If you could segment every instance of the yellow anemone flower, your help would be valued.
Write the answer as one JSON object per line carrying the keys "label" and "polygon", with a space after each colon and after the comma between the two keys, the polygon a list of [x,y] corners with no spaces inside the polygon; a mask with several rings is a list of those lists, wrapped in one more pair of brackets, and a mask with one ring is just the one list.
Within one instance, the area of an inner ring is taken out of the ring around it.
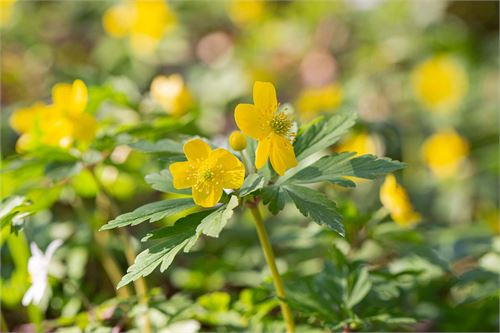
{"label": "yellow anemone flower", "polygon": [[10,19],[13,8],[15,1],[16,0],[1,0],[0,3],[0,28],[4,26],[6,26]]}
{"label": "yellow anemone flower", "polygon": [[406,191],[402,186],[398,184],[394,175],[387,175],[383,184],[380,190],[380,200],[385,208],[388,210],[393,220],[400,225],[406,227],[410,226],[418,222],[421,218],[420,214],[415,211],[409,199]]}
{"label": "yellow anemone flower", "polygon": [[243,0],[245,1],[237,0],[232,0],[229,5],[228,11],[229,15],[234,22],[239,25],[242,26],[259,21],[262,17],[265,12],[265,5],[264,0]]}
{"label": "yellow anemone flower", "polygon": [[254,85],[253,90],[253,96],[254,104],[238,104],[235,110],[235,117],[236,123],[243,133],[258,141],[255,165],[257,169],[262,168],[269,158],[274,170],[280,175],[284,175],[285,171],[297,165],[297,162],[291,140],[293,123],[289,116],[283,112],[278,110],[278,103],[275,88],[272,83],[256,81]]}
{"label": "yellow anemone flower", "polygon": [[187,158],[186,162],[177,162],[170,165],[169,169],[173,177],[173,184],[176,189],[192,188],[192,194],[195,203],[203,207],[212,207],[218,203],[222,195],[223,189],[237,189],[241,187],[244,181],[245,169],[241,161],[225,149],[220,148],[212,150],[208,144],[200,139],[192,139],[184,144],[183,150]]}
{"label": "yellow anemone flower", "polygon": [[431,111],[444,112],[451,111],[457,108],[467,92],[468,86],[467,74],[462,66],[450,56],[444,55],[438,55],[430,58],[419,65],[413,72],[411,78],[414,92],[418,100]]}
{"label": "yellow anemone flower", "polygon": [[425,162],[430,169],[437,177],[442,178],[450,177],[456,173],[462,161],[467,157],[469,149],[468,142],[453,130],[449,129],[437,133],[433,135],[425,141],[422,147],[422,156]]}
{"label": "yellow anemone flower", "polygon": [[117,37],[122,37],[129,36],[131,48],[136,54],[143,55],[151,54],[156,48],[158,43],[167,31],[172,27],[175,22],[175,18],[168,5],[166,0],[153,0],[147,1],[134,0],[130,1],[125,1],[108,9],[103,17],[103,25],[105,30],[110,36]]}
{"label": "yellow anemone flower", "polygon": [[331,84],[320,88],[311,88],[303,90],[299,96],[296,103],[297,109],[303,119],[310,119],[316,116],[321,112],[327,111],[331,111],[339,106],[342,100],[342,88],[337,84]]}
{"label": "yellow anemone flower", "polygon": [[186,86],[182,77],[176,73],[167,77],[163,75],[158,76],[151,82],[150,92],[155,102],[159,104],[166,112],[175,116],[180,116],[186,113],[186,111],[193,105],[193,99],[190,92]]}
{"label": "yellow anemone flower", "polygon": [[73,84],[63,83],[56,84],[52,90],[52,96],[53,104],[47,105],[39,102],[28,108],[22,108],[15,111],[10,118],[10,123],[13,129],[21,135],[16,145],[16,151],[21,152],[35,148],[37,143],[67,148],[71,146],[75,140],[86,142],[90,142],[95,135],[97,124],[93,116],[85,112],[88,96],[87,88],[82,80],[75,80]]}
{"label": "yellow anemone flower", "polygon": [[356,156],[359,156],[367,154],[377,155],[378,151],[377,146],[375,139],[366,132],[360,132],[350,136],[345,139],[339,144],[335,150],[339,152],[347,151],[352,152],[356,152]]}

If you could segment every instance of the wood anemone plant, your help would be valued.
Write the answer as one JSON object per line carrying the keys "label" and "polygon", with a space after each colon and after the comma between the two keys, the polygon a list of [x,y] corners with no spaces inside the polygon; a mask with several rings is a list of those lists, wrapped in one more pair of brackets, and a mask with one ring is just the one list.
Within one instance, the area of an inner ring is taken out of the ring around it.
{"label": "wood anemone plant", "polygon": [[[275,258],[261,213],[261,208],[266,208],[273,214],[277,214],[284,208],[286,203],[292,203],[303,215],[343,236],[345,232],[336,204],[324,194],[310,185],[326,182],[345,187],[355,187],[352,177],[370,179],[393,172],[404,167],[403,163],[386,158],[369,155],[356,156],[355,152],[331,153],[328,149],[355,124],[356,113],[341,112],[321,117],[299,127],[297,133],[291,133],[294,124],[288,124],[290,106],[279,108],[275,98],[274,87],[270,84],[256,83],[254,90],[254,105],[242,104],[236,108],[236,120],[242,132],[249,136],[247,144],[238,143],[238,157],[223,148],[212,149],[211,144],[198,138],[188,140],[184,144],[167,138],[157,142],[136,142],[133,148],[163,155],[168,161],[177,161],[158,173],[147,175],[146,180],[155,190],[185,195],[181,197],[149,203],[131,212],[119,216],[102,227],[103,230],[136,225],[145,221],[154,222],[179,213],[196,211],[179,219],[172,225],[153,230],[141,241],[149,241],[144,251],[139,254],[120,282],[118,288],[150,274],[159,266],[162,272],[166,270],[180,251],[189,252],[199,237],[203,235],[217,238],[237,207],[250,210],[255,221],[258,237],[275,286],[276,294],[279,298],[287,332],[294,332],[294,322],[292,312],[288,305],[284,286],[275,262]],[[267,112],[260,123],[251,118],[260,112]],[[228,194],[222,190],[229,188],[234,190]],[[251,128],[256,123],[260,128]]]}

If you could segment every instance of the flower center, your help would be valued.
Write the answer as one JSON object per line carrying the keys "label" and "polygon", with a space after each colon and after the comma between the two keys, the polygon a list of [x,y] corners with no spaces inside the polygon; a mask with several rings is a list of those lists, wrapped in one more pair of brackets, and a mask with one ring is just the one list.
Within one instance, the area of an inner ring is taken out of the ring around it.
{"label": "flower center", "polygon": [[214,174],[211,169],[206,169],[202,171],[201,175],[201,179],[204,181],[208,181],[213,179],[214,178]]}
{"label": "flower center", "polygon": [[270,122],[270,126],[273,132],[279,135],[287,135],[289,132],[292,126],[292,122],[287,115],[283,112],[277,112],[273,117]]}

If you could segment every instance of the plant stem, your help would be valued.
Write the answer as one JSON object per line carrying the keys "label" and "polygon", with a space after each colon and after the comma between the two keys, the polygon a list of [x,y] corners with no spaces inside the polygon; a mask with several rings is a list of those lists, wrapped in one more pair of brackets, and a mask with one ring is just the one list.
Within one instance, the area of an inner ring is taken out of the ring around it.
{"label": "plant stem", "polygon": [[[99,193],[104,204],[108,209],[110,218],[114,218],[119,215],[119,207],[95,173],[95,171],[92,167],[91,173],[99,189]],[[147,291],[147,286],[144,278],[142,276],[134,282],[134,286],[135,292],[138,297],[139,303],[145,305],[147,311],[148,306]],[[122,228],[120,230],[122,238],[124,242],[125,248],[124,252],[129,266],[133,265],[135,258],[135,252],[130,241],[130,237],[127,232],[127,231]],[[143,333],[151,333],[151,323],[148,314],[144,312],[143,319]],[[97,197],[97,201],[99,205],[99,197]],[[119,282],[121,280],[121,276],[118,281]],[[124,289],[122,287],[118,290]]]}
{"label": "plant stem", "polygon": [[257,205],[249,208],[254,218],[258,235],[262,249],[264,253],[266,261],[270,269],[274,284],[277,296],[280,298],[280,306],[285,322],[287,333],[294,333],[295,327],[292,313],[287,303],[284,302],[285,294],[284,286],[276,265],[273,251],[264,225],[263,220]]}
{"label": "plant stem", "polygon": [[[129,234],[125,228],[120,228],[120,233],[122,238],[125,245],[125,254],[127,262],[130,267],[134,263],[135,259],[135,252],[133,248],[131,243]],[[134,287],[140,303],[147,306],[148,302],[147,295],[147,287],[145,279],[142,277],[134,281]],[[143,318],[144,320],[144,332],[147,333],[151,332],[151,325],[148,314],[144,314]]]}

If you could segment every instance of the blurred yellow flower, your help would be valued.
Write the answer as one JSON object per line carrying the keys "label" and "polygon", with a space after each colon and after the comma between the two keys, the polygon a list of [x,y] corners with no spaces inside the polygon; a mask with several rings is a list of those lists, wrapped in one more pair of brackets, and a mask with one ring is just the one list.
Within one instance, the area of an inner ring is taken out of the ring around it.
{"label": "blurred yellow flower", "polygon": [[16,0],[0,0],[0,28],[4,26],[9,22],[13,8],[14,4]]}
{"label": "blurred yellow flower", "polygon": [[212,150],[208,144],[200,139],[192,139],[184,144],[183,149],[188,161],[183,162],[177,162],[170,165],[169,169],[173,177],[173,184],[176,189],[192,188],[193,199],[196,204],[205,207],[212,207],[218,203],[222,195],[223,189],[237,189],[241,187],[244,181],[245,169],[242,163],[236,157],[226,150],[221,148]]}
{"label": "blurred yellow flower", "polygon": [[87,105],[88,94],[86,85],[80,80],[75,80],[73,84],[61,83],[55,85],[52,90],[52,96],[53,104],[47,105],[40,102],[36,103],[28,108],[22,108],[15,111],[10,118],[10,126],[21,135],[17,142],[16,146],[17,152],[22,152],[33,149],[39,144],[57,146],[63,148],[67,148],[71,146],[75,140],[81,141],[87,143],[93,139],[95,135],[97,124],[93,116],[88,113],[84,112]]}
{"label": "blurred yellow flower", "polygon": [[263,15],[265,11],[265,5],[264,0],[233,0],[230,1],[228,10],[230,18],[238,25],[245,25],[251,23],[257,22]]}
{"label": "blurred yellow flower", "polygon": [[468,155],[469,147],[467,141],[452,129],[444,130],[433,135],[425,141],[422,150],[422,156],[425,162],[430,169],[437,177],[444,178],[454,175],[457,172],[460,165]]}
{"label": "blurred yellow flower", "polygon": [[320,88],[309,88],[301,92],[296,102],[297,109],[300,115],[304,119],[310,119],[318,115],[320,112],[331,111],[339,106],[342,100],[343,93],[341,87],[337,84],[331,84]]}
{"label": "blurred yellow flower", "polygon": [[124,37],[128,36],[131,47],[134,52],[139,55],[148,55],[154,52],[159,42],[166,32],[174,26],[175,22],[175,17],[170,8],[165,0],[150,0],[146,1],[136,0],[125,1],[114,6],[107,10],[103,17],[103,25],[105,30],[110,36],[117,37]]}
{"label": "blurred yellow flower", "polygon": [[234,131],[230,134],[229,139],[229,143],[231,148],[236,151],[240,151],[245,149],[247,145],[246,137],[245,136],[242,132],[238,131]]}
{"label": "blurred yellow flower", "polygon": [[352,152],[356,152],[356,156],[364,155],[365,154],[369,154],[376,155],[378,152],[377,145],[375,139],[366,132],[360,132],[349,136],[340,143],[335,150],[339,152],[348,151]]}
{"label": "blurred yellow flower", "polygon": [[380,200],[385,208],[389,211],[392,219],[401,226],[408,227],[418,222],[421,218],[420,214],[415,211],[409,199],[406,191],[402,186],[398,184],[394,175],[387,175],[383,184],[380,190]]}
{"label": "blurred yellow flower", "polygon": [[254,104],[238,104],[235,110],[235,119],[238,126],[242,132],[258,141],[255,164],[258,169],[262,168],[269,158],[274,170],[280,175],[284,175],[285,171],[297,165],[297,162],[291,140],[293,123],[289,116],[283,112],[278,110],[278,103],[275,88],[272,83],[256,81],[254,85],[253,90],[253,96]]}
{"label": "blurred yellow flower", "polygon": [[193,99],[191,94],[187,87],[185,86],[183,78],[178,74],[174,74],[167,77],[162,75],[158,76],[152,81],[150,89],[151,95],[155,101],[157,103],[168,113],[175,116],[180,116],[186,113],[193,104]]}
{"label": "blurred yellow flower", "polygon": [[468,79],[465,70],[458,61],[447,55],[439,55],[431,58],[420,64],[413,72],[411,78],[414,92],[418,100],[427,108],[432,111],[441,112],[451,111],[457,108],[467,93],[468,87]]}

